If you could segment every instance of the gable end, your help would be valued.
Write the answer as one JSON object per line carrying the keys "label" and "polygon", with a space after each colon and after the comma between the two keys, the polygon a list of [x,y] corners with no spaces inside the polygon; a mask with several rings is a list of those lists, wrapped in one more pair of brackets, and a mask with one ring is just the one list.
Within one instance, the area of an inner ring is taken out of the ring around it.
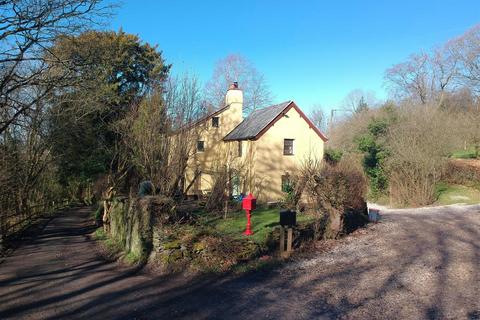
{"label": "gable end", "polygon": [[306,121],[309,126],[309,128],[313,129],[318,136],[325,142],[329,140],[328,139],[311,121],[295,103],[295,102],[291,101],[284,110],[277,115],[273,120],[254,137],[253,140],[257,140],[267,131],[279,120],[292,108],[294,108],[300,116],[302,118]]}

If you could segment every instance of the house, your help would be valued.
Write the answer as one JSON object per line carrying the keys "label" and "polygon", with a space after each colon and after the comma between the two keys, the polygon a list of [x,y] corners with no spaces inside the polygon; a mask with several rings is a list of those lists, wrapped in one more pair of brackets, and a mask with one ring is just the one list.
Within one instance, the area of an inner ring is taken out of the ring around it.
{"label": "house", "polygon": [[289,176],[297,170],[304,160],[311,158],[323,159],[324,143],[328,140],[292,100],[254,111],[247,117],[243,119],[243,94],[237,83],[233,83],[226,92],[225,106],[201,119],[194,126],[197,130],[195,152],[188,162],[185,180],[185,186],[191,185],[187,194],[208,194],[212,189],[222,173],[228,175],[230,194],[236,194],[252,192],[260,202],[277,201],[285,197],[285,189],[289,182]]}

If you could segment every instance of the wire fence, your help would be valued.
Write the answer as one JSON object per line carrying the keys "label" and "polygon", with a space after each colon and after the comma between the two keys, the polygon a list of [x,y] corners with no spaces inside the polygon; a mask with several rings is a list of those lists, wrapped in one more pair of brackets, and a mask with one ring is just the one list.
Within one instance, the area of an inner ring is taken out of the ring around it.
{"label": "wire fence", "polygon": [[68,198],[60,201],[53,201],[38,205],[29,206],[26,212],[19,213],[15,212],[10,213],[0,212],[0,243],[13,236],[22,232],[40,219],[51,215],[58,210],[66,207],[69,203]]}

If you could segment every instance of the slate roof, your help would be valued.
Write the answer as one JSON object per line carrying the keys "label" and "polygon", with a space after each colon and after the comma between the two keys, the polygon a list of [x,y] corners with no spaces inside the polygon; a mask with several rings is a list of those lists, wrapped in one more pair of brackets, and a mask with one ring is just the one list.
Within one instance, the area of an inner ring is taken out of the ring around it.
{"label": "slate roof", "polygon": [[284,110],[294,101],[287,101],[282,103],[274,105],[254,111],[237,126],[230,133],[225,136],[223,140],[227,141],[232,140],[245,140],[254,138],[266,127]]}

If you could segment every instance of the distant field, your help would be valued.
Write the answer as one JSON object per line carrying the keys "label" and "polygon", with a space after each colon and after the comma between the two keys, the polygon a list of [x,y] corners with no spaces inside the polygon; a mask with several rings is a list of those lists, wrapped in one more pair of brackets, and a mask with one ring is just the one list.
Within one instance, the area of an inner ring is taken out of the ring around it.
{"label": "distant field", "polygon": [[452,152],[451,158],[460,159],[476,159],[477,157],[477,155],[474,149],[472,148],[465,150],[460,150],[453,153]]}
{"label": "distant field", "polygon": [[435,204],[442,205],[447,205],[460,203],[471,204],[476,204],[480,203],[480,190],[476,188],[460,185],[455,185],[439,184],[437,187],[437,194],[438,198]]}

